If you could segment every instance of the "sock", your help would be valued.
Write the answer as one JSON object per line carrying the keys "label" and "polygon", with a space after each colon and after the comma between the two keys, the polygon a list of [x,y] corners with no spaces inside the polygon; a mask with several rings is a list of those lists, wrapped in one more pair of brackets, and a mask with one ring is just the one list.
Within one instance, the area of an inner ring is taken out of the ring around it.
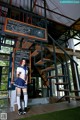
{"label": "sock", "polygon": [[17,95],[17,99],[18,111],[21,107],[20,102],[20,95]]}
{"label": "sock", "polygon": [[24,107],[27,107],[28,97],[28,95],[26,94],[24,94]]}

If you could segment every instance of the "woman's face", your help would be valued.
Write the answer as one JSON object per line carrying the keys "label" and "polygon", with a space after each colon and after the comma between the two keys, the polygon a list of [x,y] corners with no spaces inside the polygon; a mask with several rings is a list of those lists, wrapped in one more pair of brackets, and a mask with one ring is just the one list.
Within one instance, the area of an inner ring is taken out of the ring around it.
{"label": "woman's face", "polygon": [[22,65],[21,63],[22,66],[26,65],[26,60],[22,60]]}

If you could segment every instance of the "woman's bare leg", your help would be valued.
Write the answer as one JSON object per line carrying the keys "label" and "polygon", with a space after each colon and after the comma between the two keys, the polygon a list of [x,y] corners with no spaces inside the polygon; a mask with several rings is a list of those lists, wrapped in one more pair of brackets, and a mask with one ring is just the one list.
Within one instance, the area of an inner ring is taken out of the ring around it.
{"label": "woman's bare leg", "polygon": [[25,89],[21,89],[23,90],[24,100],[24,107],[27,108],[28,98],[27,92],[27,88],[23,88]]}
{"label": "woman's bare leg", "polygon": [[17,100],[18,110],[21,109],[20,100],[21,92],[21,88],[16,88],[17,98]]}

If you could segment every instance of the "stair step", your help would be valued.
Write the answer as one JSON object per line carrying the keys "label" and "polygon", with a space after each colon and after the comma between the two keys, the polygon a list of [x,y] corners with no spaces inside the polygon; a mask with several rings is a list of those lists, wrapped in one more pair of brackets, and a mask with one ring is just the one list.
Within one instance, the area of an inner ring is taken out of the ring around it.
{"label": "stair step", "polygon": [[69,92],[69,89],[60,89],[57,91],[62,91]]}
{"label": "stair step", "polygon": [[44,65],[44,61],[40,60],[39,61],[34,64],[36,65]]}
{"label": "stair step", "polygon": [[55,83],[55,85],[68,85],[70,83],[64,82],[62,83]]}
{"label": "stair step", "polygon": [[80,96],[64,96],[67,98],[73,98],[80,99]]}
{"label": "stair step", "polygon": [[51,60],[47,58],[43,58],[43,60],[39,60],[39,61],[34,64],[36,65],[42,65],[46,62]]}
{"label": "stair step", "polygon": [[39,54],[39,52],[40,52],[45,49],[42,47],[42,49],[40,45],[36,45],[35,47],[35,51],[33,53],[32,51],[31,57],[33,57]]}
{"label": "stair step", "polygon": [[41,76],[44,78],[46,78],[46,76]]}
{"label": "stair step", "polygon": [[[56,78],[56,76],[48,76],[47,78],[49,79],[54,78]],[[64,77],[64,75],[58,75],[58,77]]]}
{"label": "stair step", "polygon": [[47,62],[52,61],[48,58],[43,58],[44,63],[45,62]]}
{"label": "stair step", "polygon": [[71,90],[71,92],[80,92],[80,90]]}
{"label": "stair step", "polygon": [[36,45],[35,48],[37,50],[44,50],[44,47],[40,48],[42,47],[40,45]]}
{"label": "stair step", "polygon": [[53,66],[52,67],[48,67],[42,70],[41,71],[41,72],[45,72],[55,69]]}
{"label": "stair step", "polygon": [[36,50],[31,54],[31,57],[36,57],[34,56],[38,55],[39,52]]}

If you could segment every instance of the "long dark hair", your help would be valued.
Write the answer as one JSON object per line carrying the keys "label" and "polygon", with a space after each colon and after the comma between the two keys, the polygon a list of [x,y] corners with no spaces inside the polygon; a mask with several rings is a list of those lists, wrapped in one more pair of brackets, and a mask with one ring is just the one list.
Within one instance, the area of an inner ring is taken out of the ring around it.
{"label": "long dark hair", "polygon": [[25,66],[29,64],[29,60],[25,58],[22,58],[20,61],[20,65],[21,65],[23,60],[27,61],[26,62]]}

